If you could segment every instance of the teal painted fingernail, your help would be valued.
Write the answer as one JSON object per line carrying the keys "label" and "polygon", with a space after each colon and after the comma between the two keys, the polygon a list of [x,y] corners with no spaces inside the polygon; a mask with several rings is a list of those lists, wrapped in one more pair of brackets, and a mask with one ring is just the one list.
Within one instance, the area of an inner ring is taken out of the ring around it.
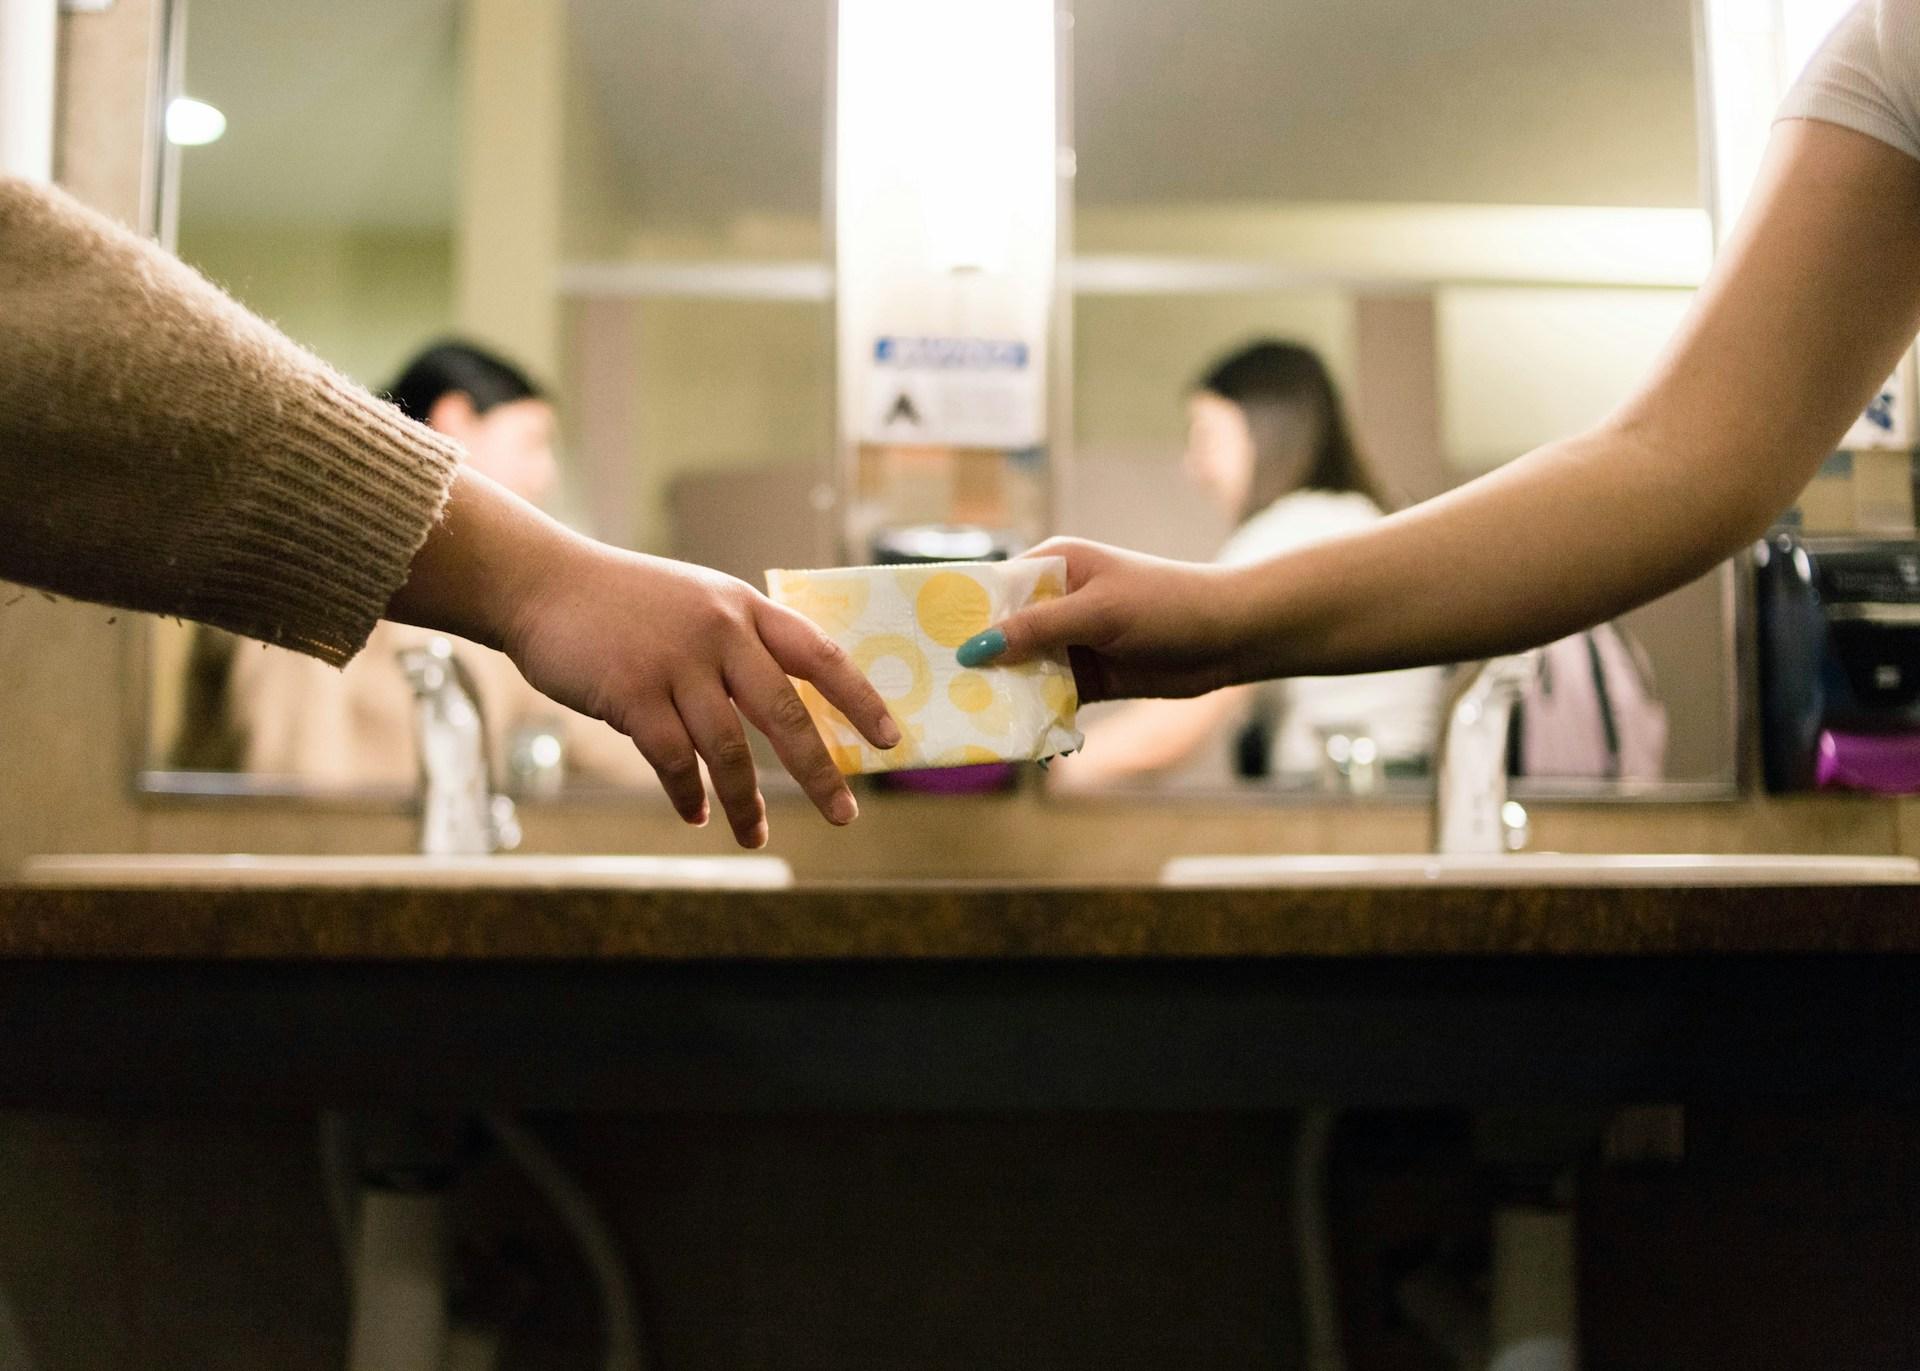
{"label": "teal painted fingernail", "polygon": [[1003,654],[1008,646],[1006,635],[998,628],[987,630],[967,640],[957,649],[957,660],[961,666],[969,668],[984,666]]}

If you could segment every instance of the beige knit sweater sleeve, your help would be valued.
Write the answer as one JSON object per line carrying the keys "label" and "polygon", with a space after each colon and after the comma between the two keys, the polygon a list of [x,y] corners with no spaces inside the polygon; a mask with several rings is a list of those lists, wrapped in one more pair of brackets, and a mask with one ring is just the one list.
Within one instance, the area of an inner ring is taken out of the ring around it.
{"label": "beige knit sweater sleeve", "polygon": [[340,663],[360,649],[444,505],[458,459],[457,448],[344,378],[242,307],[177,259],[49,187],[0,178],[0,577],[77,598],[193,619]]}

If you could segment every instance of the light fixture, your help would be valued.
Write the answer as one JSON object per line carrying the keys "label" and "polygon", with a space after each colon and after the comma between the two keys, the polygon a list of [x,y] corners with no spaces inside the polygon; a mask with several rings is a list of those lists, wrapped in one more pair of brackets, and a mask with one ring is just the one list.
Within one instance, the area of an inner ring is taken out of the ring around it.
{"label": "light fixture", "polygon": [[1046,439],[1046,366],[1058,247],[1057,22],[1054,0],[838,0],[833,158],[842,415],[854,441],[1013,450],[1038,449]]}
{"label": "light fixture", "polygon": [[1055,189],[1055,14],[1049,0],[839,0],[836,167],[842,196],[860,201],[842,210],[889,213],[888,236],[905,248],[903,265],[915,258],[937,271],[1007,272],[1022,254],[1017,244],[1037,226],[1043,239],[1052,232]]}
{"label": "light fixture", "polygon": [[176,146],[190,147],[210,144],[223,136],[227,126],[226,116],[211,104],[182,96],[172,99],[167,106],[164,119],[166,139]]}

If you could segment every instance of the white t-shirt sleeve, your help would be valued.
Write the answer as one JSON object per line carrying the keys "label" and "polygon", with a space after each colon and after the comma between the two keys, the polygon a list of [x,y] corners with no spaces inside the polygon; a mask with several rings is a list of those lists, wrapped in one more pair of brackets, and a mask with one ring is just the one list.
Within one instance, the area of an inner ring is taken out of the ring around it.
{"label": "white t-shirt sleeve", "polygon": [[1364,495],[1303,489],[1280,499],[1242,524],[1216,554],[1215,562],[1230,566],[1245,566],[1328,538],[1367,527],[1382,517],[1380,509]]}
{"label": "white t-shirt sleeve", "polygon": [[1920,161],[1920,0],[1861,0],[1842,19],[1783,100],[1776,118],[1805,118],[1834,124],[1864,133]]}

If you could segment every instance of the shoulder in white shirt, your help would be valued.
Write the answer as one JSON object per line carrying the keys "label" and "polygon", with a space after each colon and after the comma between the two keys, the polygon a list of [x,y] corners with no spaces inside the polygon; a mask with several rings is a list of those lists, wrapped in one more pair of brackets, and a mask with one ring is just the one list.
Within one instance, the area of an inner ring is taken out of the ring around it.
{"label": "shoulder in white shirt", "polygon": [[1806,118],[1839,125],[1869,135],[1920,161],[1920,0],[1861,0],[1840,21],[1783,100],[1777,118]]}

